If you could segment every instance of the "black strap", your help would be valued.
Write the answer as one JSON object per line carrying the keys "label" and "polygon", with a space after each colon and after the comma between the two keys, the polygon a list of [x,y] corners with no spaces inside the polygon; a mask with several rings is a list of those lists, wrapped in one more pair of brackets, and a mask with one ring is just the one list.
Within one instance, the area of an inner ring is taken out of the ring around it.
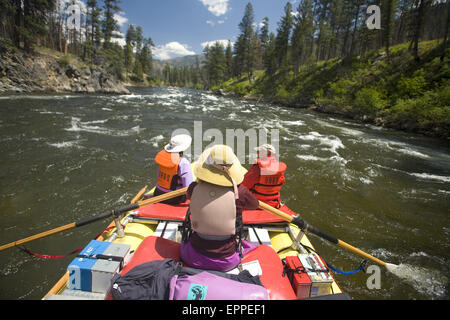
{"label": "black strap", "polygon": [[239,252],[240,258],[243,259],[243,250],[242,246],[243,230],[243,218],[241,213],[240,215],[236,215],[235,229],[236,239],[236,251]]}
{"label": "black strap", "polygon": [[101,260],[106,260],[119,262],[123,262],[123,259],[125,258],[118,256],[112,256],[100,254],[94,254],[90,255],[78,255],[75,257],[80,258],[92,259]]}
{"label": "black strap", "polygon": [[264,196],[276,196],[280,193],[268,194],[267,194],[259,192],[252,188],[252,189],[249,190],[252,191],[254,193]]}
{"label": "black strap", "polygon": [[279,184],[267,184],[257,183],[254,185],[266,187],[270,187],[283,186],[283,183]]}
{"label": "black strap", "polygon": [[188,211],[187,209],[186,215],[181,228],[182,238],[182,242],[184,242],[186,243],[190,237],[192,232],[190,214],[190,207],[188,207]]}
{"label": "black strap", "polygon": [[287,274],[295,274],[312,272],[316,272],[329,273],[329,269],[316,269],[306,268],[303,266],[299,266],[294,269],[290,268],[286,265],[283,271],[283,277]]}

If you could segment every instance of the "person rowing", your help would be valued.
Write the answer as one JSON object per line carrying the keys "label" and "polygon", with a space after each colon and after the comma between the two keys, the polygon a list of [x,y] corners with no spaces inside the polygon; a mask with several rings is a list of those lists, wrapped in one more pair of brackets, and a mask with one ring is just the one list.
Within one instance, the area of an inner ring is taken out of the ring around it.
{"label": "person rowing", "polygon": [[287,168],[286,164],[282,162],[278,162],[275,157],[276,152],[275,147],[269,144],[265,144],[255,148],[257,155],[256,163],[252,165],[246,174],[242,183],[246,187],[252,192],[257,199],[275,208],[281,208],[281,194],[280,196],[281,189],[286,180],[284,174]]}
{"label": "person rowing", "polygon": [[241,185],[246,170],[242,166],[230,147],[225,145],[217,145],[204,151],[197,162],[193,164],[193,170],[198,181],[191,184],[188,189],[187,196],[190,201],[190,226],[186,236],[180,247],[181,259],[188,265],[196,268],[226,272],[238,266],[244,254],[256,248],[256,246],[242,239],[242,209],[254,210],[258,208],[258,201],[247,188]]}

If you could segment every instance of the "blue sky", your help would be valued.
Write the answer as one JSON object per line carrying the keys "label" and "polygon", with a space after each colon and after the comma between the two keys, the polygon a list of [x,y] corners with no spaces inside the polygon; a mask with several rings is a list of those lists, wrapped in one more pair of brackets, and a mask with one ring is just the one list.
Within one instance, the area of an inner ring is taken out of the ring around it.
{"label": "blue sky", "polygon": [[[255,23],[260,23],[265,16],[269,17],[269,24],[271,31],[275,32],[279,21],[283,15],[283,9],[288,0],[152,0],[122,0],[120,6],[123,11],[117,18],[120,24],[122,33],[126,32],[130,23],[143,28],[145,37],[151,37],[156,47],[153,52],[155,59],[165,59],[192,54],[201,54],[205,43],[220,40],[230,40],[234,42],[239,33],[238,25],[242,19],[247,2],[252,2],[255,15]],[[295,10],[298,5],[298,0],[291,1]]]}

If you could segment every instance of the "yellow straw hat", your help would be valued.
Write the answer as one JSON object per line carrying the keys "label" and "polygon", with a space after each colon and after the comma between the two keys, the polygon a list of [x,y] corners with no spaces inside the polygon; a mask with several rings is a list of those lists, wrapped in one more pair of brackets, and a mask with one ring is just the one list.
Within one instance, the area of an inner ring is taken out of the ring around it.
{"label": "yellow straw hat", "polygon": [[245,174],[247,170],[241,165],[239,160],[235,155],[233,151],[229,146],[223,145],[216,145],[204,151],[197,161],[193,165],[193,172],[195,176],[201,180],[220,186],[234,186],[242,183]]}

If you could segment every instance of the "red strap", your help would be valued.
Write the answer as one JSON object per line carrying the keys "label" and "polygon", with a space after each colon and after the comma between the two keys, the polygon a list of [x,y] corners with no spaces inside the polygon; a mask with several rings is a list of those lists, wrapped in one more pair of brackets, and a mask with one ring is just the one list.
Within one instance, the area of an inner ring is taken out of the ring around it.
{"label": "red strap", "polygon": [[[63,255],[48,255],[35,253],[25,247],[20,247],[18,248],[25,252],[31,256],[34,256],[43,259],[61,259],[71,255],[79,252],[83,250],[85,246],[82,247],[77,249],[67,254]],[[112,226],[107,228],[97,235],[97,236],[93,238],[96,239],[102,234],[116,227]],[[123,224],[122,227],[124,227]]]}

